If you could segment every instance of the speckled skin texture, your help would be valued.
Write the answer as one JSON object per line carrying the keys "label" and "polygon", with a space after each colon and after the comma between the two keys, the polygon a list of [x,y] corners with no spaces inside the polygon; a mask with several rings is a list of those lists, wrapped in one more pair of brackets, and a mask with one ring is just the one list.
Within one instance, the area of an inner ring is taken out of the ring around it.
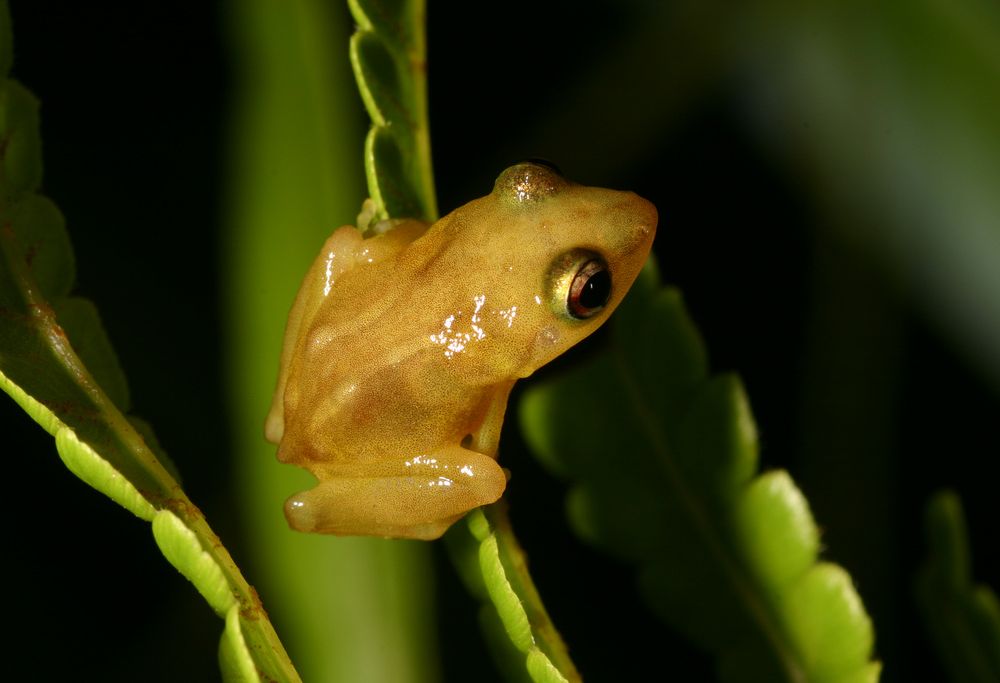
{"label": "speckled skin texture", "polygon": [[[496,459],[499,434],[511,386],[594,331],[615,308],[642,267],[655,234],[656,208],[635,194],[574,185],[543,164],[523,163],[503,171],[492,193],[454,211],[430,226],[417,221],[402,221],[386,234],[364,238],[355,227],[341,227],[329,238],[307,274],[289,317],[278,383],[266,428],[267,439],[279,444],[278,460],[304,467],[320,480],[315,487],[291,497],[284,507],[290,526],[303,532],[435,539],[469,510],[499,499],[507,480]],[[567,312],[566,293],[581,262],[595,257],[607,265],[613,285],[606,305],[587,319],[576,319]]]}

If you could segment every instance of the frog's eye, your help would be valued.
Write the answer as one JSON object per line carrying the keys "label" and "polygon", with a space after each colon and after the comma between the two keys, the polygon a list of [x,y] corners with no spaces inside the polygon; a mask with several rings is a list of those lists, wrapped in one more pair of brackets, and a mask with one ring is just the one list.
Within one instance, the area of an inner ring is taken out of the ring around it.
{"label": "frog's eye", "polygon": [[548,272],[546,283],[549,306],[553,312],[561,317],[577,321],[589,319],[602,310],[607,303],[612,292],[612,276],[607,262],[598,252],[585,248],[575,248],[561,254],[554,260]]}
{"label": "frog's eye", "polygon": [[583,263],[576,272],[570,283],[566,302],[567,310],[572,317],[579,319],[585,319],[593,316],[603,308],[610,297],[612,284],[610,272],[605,262],[597,257]]}
{"label": "frog's eye", "polygon": [[528,163],[547,168],[558,175],[562,176],[562,172],[556,164],[546,159],[538,157],[531,157],[520,163]]}

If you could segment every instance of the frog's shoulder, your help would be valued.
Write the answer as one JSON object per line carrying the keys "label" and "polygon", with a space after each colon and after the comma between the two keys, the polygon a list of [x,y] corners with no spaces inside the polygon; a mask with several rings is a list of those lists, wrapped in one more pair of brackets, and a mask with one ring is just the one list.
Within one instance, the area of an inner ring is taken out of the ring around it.
{"label": "frog's shoulder", "polygon": [[375,263],[398,253],[427,232],[430,224],[416,219],[393,219],[378,222],[370,229],[360,234],[362,238],[358,244],[355,253],[355,263]]}
{"label": "frog's shoulder", "polygon": [[380,262],[397,254],[426,232],[429,227],[427,223],[414,219],[393,219],[380,222],[365,230],[350,226],[344,226],[336,230],[326,239],[303,281],[303,288],[324,290],[324,295],[329,293],[329,289],[340,276],[360,265],[370,265]]}

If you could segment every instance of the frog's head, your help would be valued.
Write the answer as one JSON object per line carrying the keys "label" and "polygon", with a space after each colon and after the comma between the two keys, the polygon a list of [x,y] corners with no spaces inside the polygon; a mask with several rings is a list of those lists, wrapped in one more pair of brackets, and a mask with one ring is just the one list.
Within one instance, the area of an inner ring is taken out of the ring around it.
{"label": "frog's head", "polygon": [[485,200],[493,202],[493,211],[501,219],[491,238],[497,238],[494,252],[504,252],[503,242],[518,252],[507,259],[521,274],[522,283],[531,275],[532,305],[525,306],[522,330],[531,332],[530,339],[522,334],[517,374],[525,377],[596,330],[617,307],[642,268],[651,247],[657,224],[657,211],[651,203],[633,193],[577,185],[563,178],[553,166],[534,161],[521,163],[506,169],[497,179],[493,192]]}

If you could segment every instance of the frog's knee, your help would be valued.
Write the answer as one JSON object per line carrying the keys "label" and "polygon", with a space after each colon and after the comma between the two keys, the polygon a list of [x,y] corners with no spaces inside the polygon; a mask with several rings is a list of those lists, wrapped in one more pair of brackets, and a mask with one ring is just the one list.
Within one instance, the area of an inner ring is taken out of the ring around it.
{"label": "frog's knee", "polygon": [[463,466],[459,470],[461,474],[457,476],[467,488],[471,497],[470,508],[493,503],[500,498],[506,488],[507,478],[504,470],[497,465],[496,461],[484,456],[481,460]]}

